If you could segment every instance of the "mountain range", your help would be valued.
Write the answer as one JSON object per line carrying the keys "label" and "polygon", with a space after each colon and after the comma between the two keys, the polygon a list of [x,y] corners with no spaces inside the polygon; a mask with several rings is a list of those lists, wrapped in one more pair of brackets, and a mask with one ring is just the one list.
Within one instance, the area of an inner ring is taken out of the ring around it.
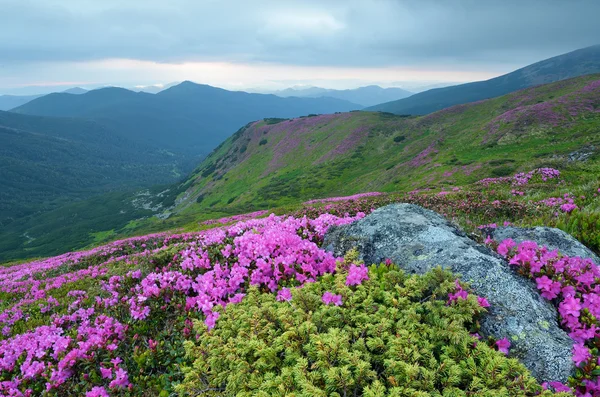
{"label": "mountain range", "polygon": [[389,112],[397,114],[423,115],[455,105],[491,98],[506,94],[520,89],[561,80],[573,77],[600,72],[600,45],[595,45],[550,58],[533,64],[504,75],[488,80],[429,90],[424,92],[413,95],[407,98],[389,102],[370,107],[364,110]]}
{"label": "mountain range", "polygon": [[355,103],[366,107],[411,96],[413,93],[400,88],[384,88],[374,85],[362,87],[354,89],[339,90],[316,87],[298,88],[288,88],[284,90],[273,92],[276,95],[283,97],[289,97],[293,96],[298,97],[328,97],[340,99]]}
{"label": "mountain range", "polygon": [[165,149],[177,151],[192,156],[204,156],[241,126],[250,121],[270,117],[294,117],[315,113],[330,113],[360,109],[362,106],[334,98],[281,98],[274,95],[254,94],[227,90],[186,81],[156,94],[137,92],[115,87],[93,90],[81,95],[71,95],[63,93],[50,94],[36,99],[11,111],[21,114],[56,117],[71,117],[91,119],[101,122],[127,138]]}
{"label": "mountain range", "polygon": [[[0,95],[0,111],[7,111],[25,104],[35,99],[42,97],[47,94],[40,94],[36,95]],[[75,87],[61,92],[69,94],[82,94],[88,91],[84,89],[79,87]]]}
{"label": "mountain range", "polygon": [[[109,87],[79,94],[59,93],[39,97],[9,112],[0,112],[0,183],[3,187],[0,196],[0,251],[13,258],[62,252],[111,236],[169,229],[208,218],[297,203],[314,198],[373,190],[399,191],[472,182],[476,179],[543,165],[563,166],[571,154],[583,151],[593,157],[600,146],[598,112],[599,75],[562,79],[566,76],[596,69],[596,46],[546,60],[482,85],[477,95],[496,98],[449,107],[422,117],[397,115],[387,112],[352,111],[362,109],[361,105],[332,97],[304,98],[234,92],[186,81],[154,94]],[[500,91],[527,84],[536,86],[498,97]],[[437,89],[401,100],[438,93]],[[464,90],[464,84],[440,90]],[[161,217],[135,220],[162,212]],[[179,181],[197,167],[187,180]],[[556,80],[562,81],[543,85],[536,84]]]}

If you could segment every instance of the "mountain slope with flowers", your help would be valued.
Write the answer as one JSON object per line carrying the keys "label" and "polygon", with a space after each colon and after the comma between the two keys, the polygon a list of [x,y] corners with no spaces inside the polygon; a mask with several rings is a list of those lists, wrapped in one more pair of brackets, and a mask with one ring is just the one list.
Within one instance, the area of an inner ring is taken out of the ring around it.
{"label": "mountain slope with flowers", "polygon": [[292,119],[267,119],[246,125],[216,149],[196,170],[185,184],[186,189],[169,221],[162,222],[164,226],[174,225],[202,216],[245,212],[301,202],[310,199],[376,190],[386,192],[459,186],[487,177],[511,175],[515,172],[548,166],[560,169],[570,176],[599,173],[600,131],[600,74],[571,79],[527,89],[498,98],[453,107],[422,117],[403,117],[385,113],[353,112]]}

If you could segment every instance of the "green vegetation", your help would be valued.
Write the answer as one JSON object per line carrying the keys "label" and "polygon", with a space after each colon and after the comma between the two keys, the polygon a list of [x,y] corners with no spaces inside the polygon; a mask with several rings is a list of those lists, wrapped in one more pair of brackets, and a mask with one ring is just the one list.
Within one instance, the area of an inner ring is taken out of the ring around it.
{"label": "green vegetation", "polygon": [[[240,304],[228,306],[222,313],[215,328],[208,334],[204,324],[196,322],[196,330],[203,335],[197,342],[186,341],[187,357],[195,361],[185,372],[185,380],[178,388],[182,395],[233,396],[359,396],[371,397],[394,396],[519,396],[552,395],[542,389],[517,360],[509,358],[470,334],[477,331],[477,318],[483,311],[474,295],[451,305],[447,305],[448,293],[454,291],[454,275],[439,270],[420,276],[408,276],[394,267],[382,265],[370,269],[370,280],[358,286],[349,287],[345,285],[346,274],[343,270],[293,291],[291,300],[278,302],[273,294],[266,294],[253,287]],[[325,292],[342,295],[342,306],[325,305],[321,298]]]}
{"label": "green vegetation", "polygon": [[[381,113],[356,112],[301,118],[273,124],[259,122],[248,125],[214,151],[190,176],[188,194],[174,214],[163,225],[170,227],[191,225],[191,221],[208,219],[216,214],[228,214],[293,205],[315,198],[349,195],[365,191],[406,192],[416,189],[438,189],[455,186],[465,186],[485,177],[504,176],[541,167],[558,168],[566,181],[575,184],[592,182],[600,172],[600,113],[592,111],[600,102],[600,90],[581,91],[599,80],[600,75],[590,75],[528,89],[486,101],[454,107],[424,117],[404,117]],[[584,162],[571,160],[571,155],[591,146],[594,154]],[[515,120],[498,121],[515,114]],[[236,201],[226,205],[231,196],[237,196]],[[200,194],[204,198],[199,204],[195,201]],[[542,112],[538,108],[543,105],[550,110]],[[515,109],[526,109],[522,115]],[[264,131],[269,138],[265,144]]]}

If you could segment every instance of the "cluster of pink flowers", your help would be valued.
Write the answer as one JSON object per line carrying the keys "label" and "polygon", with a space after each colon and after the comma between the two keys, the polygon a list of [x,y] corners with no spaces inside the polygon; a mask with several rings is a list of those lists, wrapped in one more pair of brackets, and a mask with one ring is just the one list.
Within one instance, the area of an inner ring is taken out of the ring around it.
{"label": "cluster of pink flowers", "polygon": [[[354,216],[339,217],[326,213],[315,218],[275,216],[239,222],[230,226],[179,235],[156,235],[120,241],[92,250],[0,269],[0,291],[14,296],[14,302],[3,302],[7,308],[0,316],[0,323],[5,325],[5,339],[0,342],[0,375],[12,381],[0,382],[0,395],[31,395],[30,383],[45,382],[47,390],[58,390],[76,374],[79,363],[97,362],[102,384],[91,384],[86,396],[104,396],[115,390],[132,387],[127,371],[117,354],[129,327],[102,312],[129,313],[127,322],[144,321],[156,310],[163,311],[168,307],[178,310],[202,314],[209,329],[214,326],[220,313],[213,308],[240,302],[248,285],[254,285],[266,291],[277,292],[277,300],[289,301],[292,297],[290,288],[314,281],[323,274],[335,272],[338,258],[318,247],[330,226],[347,224],[365,216],[361,211]],[[60,309],[71,314],[53,315],[58,302],[51,294],[54,289],[84,279],[99,278],[103,293],[92,301],[93,306],[85,308],[85,302],[90,302],[85,291],[72,290],[67,295],[68,304]],[[145,274],[135,268],[139,258],[152,262],[152,255],[173,246],[179,247],[170,263]],[[26,321],[31,308],[41,309],[51,323],[20,334],[12,335],[10,327],[20,321]],[[351,265],[348,277],[349,285],[355,285],[368,278],[365,267]],[[110,264],[121,260],[133,268],[126,275],[106,277]],[[341,305],[341,297],[332,296],[328,304]],[[156,341],[148,340],[149,349],[156,349]],[[112,365],[100,364],[111,360]]]}
{"label": "cluster of pink flowers", "polygon": [[349,196],[336,197],[319,199],[315,199],[302,203],[306,205],[318,203],[332,202],[347,201],[354,200],[362,198],[383,195],[379,192],[369,192],[367,193],[362,193]]}
{"label": "cluster of pink flowers", "polygon": [[[517,244],[511,238],[501,242],[497,248],[498,253],[506,257],[511,265],[516,266],[520,273],[534,280],[543,297],[550,300],[557,306],[561,323],[575,343],[573,349],[573,361],[579,369],[580,378],[574,387],[576,396],[600,396],[600,381],[598,374],[600,367],[600,357],[596,348],[600,342],[600,325],[597,321],[600,317],[600,268],[590,259],[575,257],[562,256],[556,250],[551,251],[544,247],[538,246],[535,242],[527,241]],[[559,384],[554,382],[549,385],[558,390],[566,390]]]}
{"label": "cluster of pink flowers", "polygon": [[[123,340],[127,327],[113,318],[103,315],[97,315],[92,307],[88,309],[78,309],[75,313],[54,318],[52,325],[39,327],[0,342],[0,371],[11,373],[17,373],[12,378],[12,384],[0,386],[0,391],[9,395],[22,395],[19,386],[34,380],[43,379],[46,383],[46,390],[50,391],[59,387],[75,374],[78,363],[86,361],[103,354],[108,355],[117,349],[119,342]],[[127,372],[118,366],[120,360],[115,364],[116,376],[108,386],[112,389],[128,387]],[[26,396],[30,389],[25,389]],[[113,378],[111,373],[109,379]]]}
{"label": "cluster of pink flowers", "polygon": [[494,184],[500,184],[509,183],[515,186],[523,186],[528,184],[534,176],[538,176],[544,182],[545,182],[551,179],[558,179],[560,176],[560,171],[552,168],[540,168],[524,173],[518,173],[511,177],[485,178],[475,183],[487,187]]}
{"label": "cluster of pink flowers", "polygon": [[[561,197],[552,197],[541,200],[536,203],[538,203],[550,207],[558,207],[561,211],[566,213],[570,213],[574,210],[580,208],[575,204],[574,199],[575,198],[572,194],[566,193]],[[582,199],[586,199],[583,196]]]}
{"label": "cluster of pink flowers", "polygon": [[348,270],[348,274],[346,280],[346,285],[349,286],[358,285],[365,281],[369,279],[368,272],[368,268],[363,264],[359,266],[355,265],[350,265]]}
{"label": "cluster of pink flowers", "polygon": [[323,294],[322,299],[323,303],[327,305],[331,305],[340,306],[343,304],[342,301],[342,297],[343,296],[334,294],[328,291]]}

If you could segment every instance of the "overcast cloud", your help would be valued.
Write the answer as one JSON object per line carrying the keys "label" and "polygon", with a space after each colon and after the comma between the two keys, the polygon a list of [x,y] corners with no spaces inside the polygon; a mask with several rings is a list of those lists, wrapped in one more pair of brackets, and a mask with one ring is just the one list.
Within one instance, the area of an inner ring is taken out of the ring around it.
{"label": "overcast cloud", "polygon": [[331,86],[365,82],[424,81],[468,81],[495,76],[539,60],[600,42],[600,0],[461,0],[409,0],[405,1],[363,0],[256,0],[0,0],[0,89],[14,89],[27,85],[57,85],[148,84],[188,79],[230,87],[274,86],[276,81],[317,82]]}

